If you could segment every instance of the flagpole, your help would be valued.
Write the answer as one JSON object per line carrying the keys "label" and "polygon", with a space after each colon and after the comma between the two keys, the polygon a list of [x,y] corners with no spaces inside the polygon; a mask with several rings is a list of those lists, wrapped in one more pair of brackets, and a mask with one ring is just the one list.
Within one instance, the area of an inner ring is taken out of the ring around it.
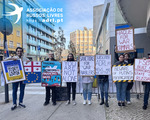
{"label": "flagpole", "polygon": [[[3,17],[4,23],[3,21],[4,25],[4,55],[3,59],[5,59],[7,57],[6,52],[6,46],[7,42],[6,35],[6,28],[5,15],[4,16],[5,12],[5,0],[3,0]],[[9,101],[9,96],[8,91],[9,87],[8,89],[8,84],[5,84],[5,103],[8,103]]]}

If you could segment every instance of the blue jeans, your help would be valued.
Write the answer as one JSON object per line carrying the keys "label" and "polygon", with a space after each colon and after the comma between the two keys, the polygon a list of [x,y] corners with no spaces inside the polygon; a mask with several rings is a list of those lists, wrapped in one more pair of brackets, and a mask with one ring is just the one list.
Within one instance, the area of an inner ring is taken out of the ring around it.
{"label": "blue jeans", "polygon": [[92,94],[92,87],[93,83],[83,83],[83,94],[84,100],[87,100],[87,93],[88,95],[88,100],[91,100]]}
{"label": "blue jeans", "polygon": [[145,86],[144,97],[144,105],[146,105],[147,107],[148,103],[149,96],[150,88],[150,83],[148,81],[146,84],[145,82]]}
{"label": "blue jeans", "polygon": [[104,92],[105,94],[105,98],[107,102],[108,100],[108,94],[109,84],[109,80],[105,81],[101,80],[98,80],[98,84],[100,88],[101,94],[101,99],[104,100]]}
{"label": "blue jeans", "polygon": [[130,101],[130,90],[126,90],[126,101]]}
{"label": "blue jeans", "polygon": [[115,85],[116,83],[117,96],[117,100],[120,101],[125,102],[126,94],[126,90],[128,83],[129,82],[116,82]]}
{"label": "blue jeans", "polygon": [[20,90],[19,103],[22,103],[23,101],[24,95],[25,83],[24,85],[22,81],[20,82],[12,83],[13,93],[12,95],[13,99],[13,104],[17,104],[16,100],[17,102],[17,94],[18,86],[20,83]]}

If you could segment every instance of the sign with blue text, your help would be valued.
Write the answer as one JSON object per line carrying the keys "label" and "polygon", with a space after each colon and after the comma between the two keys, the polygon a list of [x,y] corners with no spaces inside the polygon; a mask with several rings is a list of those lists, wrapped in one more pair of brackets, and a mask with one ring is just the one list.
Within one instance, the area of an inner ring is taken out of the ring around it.
{"label": "sign with blue text", "polygon": [[96,55],[96,75],[111,75],[111,55]]}

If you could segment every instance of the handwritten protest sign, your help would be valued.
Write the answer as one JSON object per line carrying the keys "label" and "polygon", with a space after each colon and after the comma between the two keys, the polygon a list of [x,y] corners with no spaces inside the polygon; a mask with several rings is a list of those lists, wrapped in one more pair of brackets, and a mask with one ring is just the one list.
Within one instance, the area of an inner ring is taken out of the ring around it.
{"label": "handwritten protest sign", "polygon": [[133,72],[134,74],[133,69],[133,65],[129,66],[113,66],[112,71],[113,81],[117,81],[121,80],[119,81],[124,80],[122,81],[127,80],[133,80]]}
{"label": "handwritten protest sign", "polygon": [[80,75],[83,76],[94,76],[95,75],[94,62],[95,61],[94,56],[80,56]]}
{"label": "handwritten protest sign", "polygon": [[5,79],[7,84],[10,83],[22,81],[26,80],[25,79],[25,73],[23,67],[23,65],[21,59],[13,61],[12,60],[6,61],[2,61],[2,63],[1,61],[2,65],[4,76]]}
{"label": "handwritten protest sign", "polygon": [[111,55],[96,55],[96,75],[111,75]]}
{"label": "handwritten protest sign", "polygon": [[78,63],[76,62],[63,61],[62,64],[62,82],[77,82],[77,78],[78,68]]}
{"label": "handwritten protest sign", "polygon": [[150,59],[145,59],[147,60],[141,59],[135,59],[135,69],[134,80],[137,81],[143,81],[150,82]]}
{"label": "handwritten protest sign", "polygon": [[134,45],[134,29],[132,28],[127,28],[129,29],[116,30],[116,46],[117,44],[116,52],[118,53],[129,52],[133,52],[135,50]]}
{"label": "handwritten protest sign", "polygon": [[42,64],[42,72],[41,70],[42,80],[41,78],[42,85],[43,87],[48,86],[60,86],[61,82],[61,63],[57,61],[43,61]]}

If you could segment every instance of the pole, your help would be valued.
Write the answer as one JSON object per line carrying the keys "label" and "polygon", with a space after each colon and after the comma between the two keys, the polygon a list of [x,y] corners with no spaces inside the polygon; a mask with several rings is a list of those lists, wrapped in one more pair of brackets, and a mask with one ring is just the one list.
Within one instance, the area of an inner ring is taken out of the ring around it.
{"label": "pole", "polygon": [[[7,56],[6,55],[6,46],[7,42],[6,33],[6,28],[5,17],[4,13],[5,15],[5,0],[3,0],[3,18],[4,22],[3,20],[4,26],[4,58],[3,56],[4,60]],[[5,103],[8,103],[9,101],[9,96],[8,91],[9,87],[8,89],[8,84],[5,84]]]}

